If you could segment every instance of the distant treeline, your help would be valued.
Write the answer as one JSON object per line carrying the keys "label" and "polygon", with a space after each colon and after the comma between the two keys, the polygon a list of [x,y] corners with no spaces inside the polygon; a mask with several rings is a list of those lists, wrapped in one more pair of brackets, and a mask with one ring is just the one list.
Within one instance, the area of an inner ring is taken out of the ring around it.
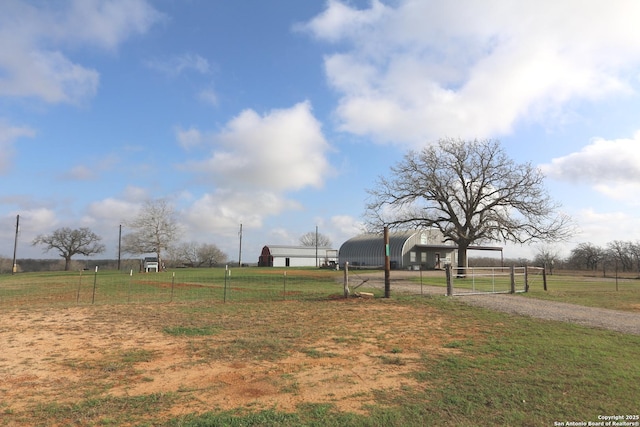
{"label": "distant treeline", "polygon": [[[56,271],[60,271],[64,270],[65,263],[63,259],[34,259],[29,258],[25,259],[19,259],[16,261],[17,267],[17,272],[33,272]],[[115,270],[118,266],[118,261],[113,259],[92,259],[88,260],[71,260],[71,270],[77,271],[82,270],[94,270],[97,265],[100,270],[104,269]],[[140,267],[140,259],[122,259],[120,263],[120,269],[126,271],[132,270],[138,271]],[[0,258],[0,274],[9,273],[12,271],[12,260],[7,258]]]}
{"label": "distant treeline", "polygon": [[[60,271],[64,271],[64,259],[17,259],[17,272],[31,272]],[[87,270],[94,270],[96,266],[101,270],[115,270],[119,267],[116,259],[91,259],[89,260],[72,260],[71,265],[71,271]],[[481,258],[469,258],[469,265],[473,267],[499,267],[502,263],[501,259],[497,258]],[[141,259],[122,259],[120,263],[120,270],[138,272],[141,267]],[[11,273],[12,267],[12,260],[7,258],[0,257],[0,274]],[[531,265],[531,261],[524,259],[504,259],[504,265]],[[178,265],[168,260],[167,268],[186,267],[191,265],[182,264]],[[237,262],[230,261],[229,265],[237,265]],[[248,266],[248,264],[243,264],[243,266]]]}
{"label": "distant treeline", "polygon": [[[64,271],[65,263],[62,258],[54,259],[27,259],[17,259],[17,272],[34,272],[57,271]],[[90,259],[88,260],[72,260],[70,269],[71,271],[88,270],[95,270],[96,265],[101,270],[118,270],[118,263],[117,259]],[[142,267],[142,258],[137,258],[133,259],[121,259],[120,264],[120,270],[128,272],[132,270],[136,272],[140,271]],[[5,257],[0,257],[0,274],[12,273],[12,260]],[[166,263],[166,268],[173,268],[192,267],[192,265],[168,260]],[[227,264],[237,266],[237,262],[232,261]],[[201,267],[209,267],[207,264]],[[224,267],[224,264],[215,266],[220,266]]]}

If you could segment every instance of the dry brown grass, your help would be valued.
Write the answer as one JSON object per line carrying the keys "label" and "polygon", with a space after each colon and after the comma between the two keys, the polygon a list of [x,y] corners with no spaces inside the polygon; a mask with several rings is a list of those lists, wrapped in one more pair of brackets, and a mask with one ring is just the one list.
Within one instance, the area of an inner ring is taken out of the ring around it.
{"label": "dry brown grass", "polygon": [[340,410],[358,412],[373,402],[375,392],[418,386],[410,374],[422,359],[459,351],[450,342],[458,340],[478,340],[477,332],[466,328],[444,327],[442,313],[425,305],[397,305],[393,301],[351,299],[314,302],[287,302],[206,306],[198,305],[105,306],[9,311],[0,318],[0,341],[5,343],[0,360],[0,379],[4,416],[28,425],[35,420],[28,416],[34,408],[51,403],[63,404],[94,399],[157,395],[171,395],[171,399],[163,402],[164,419],[184,414],[242,407],[257,409],[274,407],[284,411],[293,411],[301,402],[332,403]]}

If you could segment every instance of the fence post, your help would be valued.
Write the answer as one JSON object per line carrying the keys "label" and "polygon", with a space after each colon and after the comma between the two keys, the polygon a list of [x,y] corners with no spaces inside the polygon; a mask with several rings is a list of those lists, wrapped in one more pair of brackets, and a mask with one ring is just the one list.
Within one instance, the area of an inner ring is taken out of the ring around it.
{"label": "fence post", "polygon": [[344,297],[347,298],[349,297],[349,292],[350,294],[348,283],[348,269],[349,263],[347,262],[345,262],[344,267],[344,280],[343,284],[344,288]]}
{"label": "fence post", "polygon": [[95,267],[94,280],[93,290],[92,299],[92,303],[93,305],[95,301],[95,297],[97,280],[98,266]]}
{"label": "fence post", "polygon": [[389,230],[386,225],[384,228],[384,234],[385,256],[385,264],[384,268],[385,274],[385,289],[384,298],[390,298],[390,251],[389,234]]}
{"label": "fence post", "polygon": [[515,265],[512,265],[510,271],[510,293],[513,294],[515,293]]}
{"label": "fence post", "polygon": [[77,294],[76,304],[78,305],[79,303],[80,292],[82,283],[82,269],[80,269],[80,275],[78,287]]}
{"label": "fence post", "polygon": [[133,273],[133,269],[130,269],[129,279],[128,288],[128,295],[127,302],[130,303],[131,295],[132,279]]}
{"label": "fence post", "polygon": [[224,281],[223,298],[223,302],[226,303],[227,285],[227,281],[228,271],[229,273],[228,265],[225,266]]}
{"label": "fence post", "polygon": [[453,294],[453,285],[452,272],[452,268],[451,264],[447,264],[445,270],[446,275],[447,291],[447,296],[452,296]]}
{"label": "fence post", "polygon": [[173,302],[174,293],[175,277],[175,272],[172,272],[172,276],[171,293],[170,302]]}
{"label": "fence post", "polygon": [[284,271],[283,280],[283,300],[286,300],[286,271]]}
{"label": "fence post", "polygon": [[528,274],[528,267],[526,264],[524,267],[524,274],[525,286],[524,291],[527,292],[528,292],[529,287]]}

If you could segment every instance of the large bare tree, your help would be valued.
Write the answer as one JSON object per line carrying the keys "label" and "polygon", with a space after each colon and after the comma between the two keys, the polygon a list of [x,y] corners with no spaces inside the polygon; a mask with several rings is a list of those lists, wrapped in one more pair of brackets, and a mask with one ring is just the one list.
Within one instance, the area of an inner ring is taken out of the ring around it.
{"label": "large bare tree", "polygon": [[571,219],[556,212],[560,206],[550,198],[543,185],[544,177],[541,171],[529,163],[519,164],[506,155],[500,143],[495,140],[476,140],[470,141],[448,138],[428,146],[419,151],[409,151],[401,161],[391,168],[391,178],[380,177],[375,187],[369,190],[371,198],[367,206],[366,214],[368,226],[379,230],[381,226],[400,227],[435,227],[441,231],[446,241],[451,241],[458,245],[458,267],[466,266],[468,248],[475,243],[498,241],[510,241],[518,243],[537,241],[556,241],[564,239],[572,234]]}
{"label": "large bare tree", "polygon": [[65,271],[69,270],[72,256],[80,254],[87,256],[104,252],[105,246],[99,242],[102,238],[87,228],[72,229],[67,227],[56,229],[52,234],[46,235],[39,235],[33,240],[32,245],[43,245],[45,253],[54,248],[58,251],[60,256],[65,260]]}
{"label": "large bare tree", "polygon": [[327,236],[320,233],[315,232],[311,231],[313,232],[308,232],[301,236],[299,240],[302,246],[307,246],[316,247],[314,246],[323,247],[330,247],[332,244],[331,239]]}
{"label": "large bare tree", "polygon": [[124,251],[133,254],[138,254],[155,253],[160,264],[162,261],[162,252],[166,250],[169,246],[177,240],[180,229],[176,217],[174,208],[164,199],[146,201],[140,212],[133,220],[125,222],[125,226],[133,230],[132,232],[124,236],[122,247]]}

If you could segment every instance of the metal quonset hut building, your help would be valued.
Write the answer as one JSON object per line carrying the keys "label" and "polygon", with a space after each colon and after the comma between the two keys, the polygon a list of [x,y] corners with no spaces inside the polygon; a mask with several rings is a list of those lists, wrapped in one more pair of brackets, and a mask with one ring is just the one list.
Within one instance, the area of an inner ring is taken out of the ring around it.
{"label": "metal quonset hut building", "polygon": [[337,263],[337,250],[326,247],[318,247],[316,251],[316,246],[292,246],[268,245],[263,247],[258,262],[258,266],[269,267],[310,267],[331,265]]}
{"label": "metal quonset hut building", "polygon": [[[444,244],[442,235],[438,230],[432,229],[389,232],[389,252],[391,269],[432,269],[443,268],[445,264],[455,264],[456,245]],[[351,266],[378,267],[384,266],[385,258],[385,250],[383,234],[364,234],[348,240],[339,249],[339,262],[342,266],[346,261]]]}

